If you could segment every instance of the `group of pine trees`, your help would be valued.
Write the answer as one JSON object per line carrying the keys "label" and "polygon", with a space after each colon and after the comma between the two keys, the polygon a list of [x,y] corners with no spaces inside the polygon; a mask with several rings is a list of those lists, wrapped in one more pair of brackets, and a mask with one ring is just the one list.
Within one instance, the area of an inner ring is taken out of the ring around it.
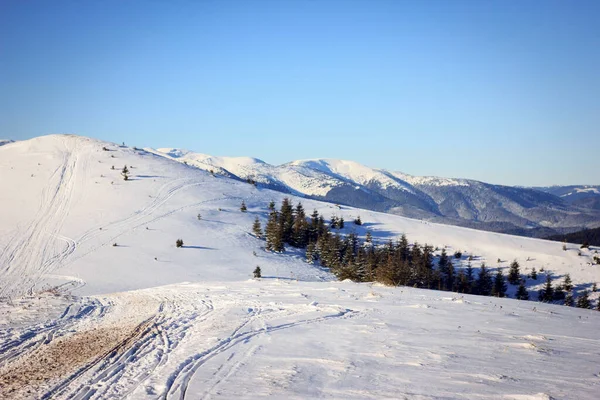
{"label": "group of pine trees", "polygon": [[[488,296],[506,297],[507,284],[518,286],[515,297],[522,300],[529,300],[529,295],[518,262],[513,260],[506,278],[500,268],[494,272],[483,263],[476,272],[469,262],[466,268],[455,269],[450,257],[444,248],[435,263],[434,248],[428,244],[421,245],[417,243],[410,245],[404,234],[397,242],[390,241],[382,245],[378,245],[373,242],[372,235],[367,230],[366,239],[362,242],[354,231],[345,235],[335,231],[344,227],[344,219],[333,216],[328,223],[316,209],[308,218],[301,203],[294,207],[288,198],[284,198],[278,211],[273,200],[269,205],[269,218],[263,231],[260,221],[256,216],[252,229],[255,236],[266,241],[266,251],[283,252],[286,244],[298,248],[306,249],[306,260],[310,263],[319,262],[323,267],[327,267],[340,280],[349,279],[356,282],[371,282],[375,281],[394,286],[408,286]],[[552,287],[551,275],[547,273],[547,282],[545,288],[538,294],[541,301],[572,300],[572,286],[570,277],[566,274],[563,285]],[[589,306],[589,302],[578,299],[578,306]],[[533,269],[531,277],[537,280],[537,272]],[[453,257],[461,259],[462,253],[456,252]]]}

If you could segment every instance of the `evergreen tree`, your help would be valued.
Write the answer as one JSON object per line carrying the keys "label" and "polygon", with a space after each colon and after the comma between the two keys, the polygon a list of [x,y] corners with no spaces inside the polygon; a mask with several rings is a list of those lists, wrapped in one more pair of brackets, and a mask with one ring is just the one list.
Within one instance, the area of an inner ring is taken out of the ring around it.
{"label": "evergreen tree", "polygon": [[530,275],[531,277],[531,279],[536,280],[538,279],[537,272],[535,268],[536,267],[533,267]]}
{"label": "evergreen tree", "polygon": [[262,231],[261,224],[258,217],[256,217],[252,227],[252,230],[254,234],[257,238],[262,238],[263,233]]}
{"label": "evergreen tree", "polygon": [[183,247],[184,243],[182,239],[177,239],[176,242],[176,247],[179,248]]}
{"label": "evergreen tree", "polygon": [[600,299],[598,299],[597,302],[596,310],[599,311],[600,311]]}
{"label": "evergreen tree", "polygon": [[528,290],[527,292],[523,279],[520,283],[516,293],[516,299],[523,300],[529,300],[529,295]]}
{"label": "evergreen tree", "polygon": [[366,264],[367,260],[367,256],[364,247],[358,247],[357,253],[355,259],[355,265],[354,269],[356,273],[356,280],[359,282],[364,282],[368,281],[367,272],[367,268]]}
{"label": "evergreen tree", "polygon": [[316,242],[317,239],[319,234],[319,215],[317,210],[315,209],[311,215],[310,224],[308,234],[308,240],[311,241]]}
{"label": "evergreen tree", "polygon": [[587,309],[591,308],[591,304],[589,298],[589,292],[585,289],[577,299],[577,304],[575,305],[579,308],[583,308]]}
{"label": "evergreen tree", "polygon": [[398,283],[398,279],[396,266],[394,264],[393,254],[388,254],[386,262],[382,265],[378,266],[377,271],[377,281],[386,285],[391,286],[396,286]]}
{"label": "evergreen tree", "polygon": [[246,205],[244,201],[243,200],[240,207],[240,211],[242,212],[246,212],[247,210],[247,209]]}
{"label": "evergreen tree", "polygon": [[570,307],[574,306],[574,301],[573,297],[572,292],[568,291],[566,296],[565,299],[565,306],[569,306]]}
{"label": "evergreen tree", "polygon": [[362,222],[360,216],[356,216],[358,217],[354,220],[354,224],[356,225],[360,225],[358,226],[362,225]]}
{"label": "evergreen tree", "polygon": [[485,296],[489,296],[491,293],[493,285],[492,278],[490,274],[483,262],[480,268],[478,277],[476,287],[477,294]]}
{"label": "evergreen tree", "polygon": [[398,250],[401,260],[405,261],[409,259],[410,250],[409,246],[408,241],[405,234],[402,234],[401,238],[400,238],[398,246]]}
{"label": "evergreen tree", "polygon": [[443,248],[438,263],[439,269],[442,274],[445,275],[447,274],[447,270],[448,258],[445,248]]}
{"label": "evergreen tree", "polygon": [[280,229],[282,233],[282,241],[285,243],[292,243],[293,223],[294,223],[293,208],[289,199],[288,198],[284,198],[281,205],[279,220]]}
{"label": "evergreen tree", "polygon": [[269,211],[275,211],[275,202],[272,200],[271,200],[268,206]]}
{"label": "evergreen tree", "polygon": [[451,291],[455,290],[454,289],[455,283],[455,269],[451,261],[449,261],[446,268],[446,274],[444,278],[445,280],[444,290]]}
{"label": "evergreen tree", "polygon": [[261,278],[261,270],[260,266],[256,266],[256,267],[253,272],[254,278]]}
{"label": "evergreen tree", "polygon": [[127,165],[125,165],[121,172],[122,177],[123,176],[126,181],[129,179],[129,171],[127,167]]}
{"label": "evergreen tree", "polygon": [[550,273],[549,273],[547,274],[546,275],[546,282],[544,288],[540,291],[539,296],[539,300],[545,302],[549,302],[553,301],[554,291],[554,289],[552,285],[552,278]]}
{"label": "evergreen tree", "polygon": [[340,218],[338,221],[338,229],[343,229],[344,227],[344,219],[345,218],[341,217]]}
{"label": "evergreen tree", "polygon": [[309,242],[306,248],[306,260],[309,264],[313,264],[316,259],[316,247],[315,242],[310,241],[312,242]]}
{"label": "evergreen tree", "polygon": [[462,269],[458,272],[456,281],[455,282],[454,290],[459,293],[468,293],[469,284],[468,283],[467,277]]}
{"label": "evergreen tree", "polygon": [[475,282],[474,271],[470,262],[469,262],[467,266],[466,273],[466,282],[467,286],[465,288],[465,292],[463,293],[467,293],[469,294],[474,292],[475,286]]}
{"label": "evergreen tree", "polygon": [[284,250],[284,245],[282,237],[282,232],[280,228],[278,212],[272,211],[269,216],[265,229],[266,245],[266,250],[280,252]]}
{"label": "evergreen tree", "polygon": [[330,225],[331,229],[337,229],[338,227],[338,220],[337,216],[333,215],[332,215],[330,219]]}
{"label": "evergreen tree", "polygon": [[304,248],[307,244],[309,239],[309,225],[306,219],[306,216],[302,204],[298,203],[294,212],[294,219],[292,229],[292,244],[296,247]]}
{"label": "evergreen tree", "polygon": [[492,295],[496,297],[505,297],[507,287],[504,276],[501,270],[499,268],[494,278],[494,281],[492,291]]}
{"label": "evergreen tree", "polygon": [[515,260],[511,263],[508,276],[508,282],[513,285],[517,285],[520,281],[520,268],[519,263]]}
{"label": "evergreen tree", "polygon": [[370,231],[367,231],[366,234],[365,241],[368,243],[372,243],[372,235]]}
{"label": "evergreen tree", "polygon": [[572,291],[573,287],[571,277],[570,279],[570,274],[566,273],[564,278],[563,287],[566,292],[568,292]]}

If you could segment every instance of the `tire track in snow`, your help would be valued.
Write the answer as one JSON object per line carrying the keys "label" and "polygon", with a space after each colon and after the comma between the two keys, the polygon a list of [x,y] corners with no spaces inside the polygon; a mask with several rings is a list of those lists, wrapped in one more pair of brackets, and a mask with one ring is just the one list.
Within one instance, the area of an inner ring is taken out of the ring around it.
{"label": "tire track in snow", "polygon": [[169,355],[185,337],[187,329],[205,318],[214,310],[211,301],[202,301],[198,304],[187,301],[183,304],[180,297],[170,298],[165,298],[161,301],[156,314],[138,326],[130,336],[111,351],[98,358],[46,393],[43,398],[62,398],[85,399],[110,398],[116,396],[122,397],[131,393],[146,382],[156,370],[164,366],[167,361]]}

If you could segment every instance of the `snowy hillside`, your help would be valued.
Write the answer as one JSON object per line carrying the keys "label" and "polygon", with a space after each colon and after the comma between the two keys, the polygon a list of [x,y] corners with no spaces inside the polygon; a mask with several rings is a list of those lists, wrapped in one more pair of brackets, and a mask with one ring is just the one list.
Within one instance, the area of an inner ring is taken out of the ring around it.
{"label": "snowy hillside", "polygon": [[[155,153],[73,135],[53,135],[0,146],[0,212],[0,394],[0,398],[252,398],[269,396],[277,398],[466,398],[505,399],[595,398],[598,375],[600,313],[561,306],[364,283],[337,282],[328,270],[305,262],[303,250],[287,248],[283,255],[264,251],[265,242],[251,235],[251,226],[256,216],[265,225],[269,201],[280,202],[286,196],[327,217],[335,215],[350,221],[360,215],[364,225],[347,224],[341,233],[373,234],[375,242],[383,244],[406,233],[408,240],[466,254],[454,266],[465,269],[469,254],[474,268],[483,263],[506,270],[513,259],[520,263],[525,274],[535,267],[559,279],[570,273],[577,296],[600,280],[600,266],[591,265],[596,248],[584,249],[559,243],[444,225],[293,196],[244,182],[243,165],[254,174],[262,169],[282,185],[294,181],[293,194],[305,195],[311,178],[327,187],[351,187],[360,194],[373,192],[366,186],[373,178],[411,195],[415,186],[380,170],[377,174],[340,164],[315,169],[306,165],[271,166],[256,159],[224,159],[165,149]],[[532,296],[543,286],[543,273],[536,279],[526,280]],[[261,280],[250,279],[257,264],[262,268]],[[242,200],[248,207],[247,213],[239,211]],[[181,249],[174,246],[177,239],[184,240]],[[594,306],[599,294],[590,295]],[[235,178],[217,172],[218,167]]]}
{"label": "snowy hillside", "polygon": [[458,225],[479,229],[537,237],[545,237],[553,234],[600,226],[600,210],[595,203],[600,197],[574,202],[558,196],[549,191],[489,184],[472,180],[435,177],[422,177],[368,167],[352,161],[329,159],[300,160],[277,166],[270,165],[260,160],[244,157],[216,157],[175,149],[147,150],[197,167],[227,176],[234,176],[244,180],[250,179],[267,188],[315,199],[436,222]]}

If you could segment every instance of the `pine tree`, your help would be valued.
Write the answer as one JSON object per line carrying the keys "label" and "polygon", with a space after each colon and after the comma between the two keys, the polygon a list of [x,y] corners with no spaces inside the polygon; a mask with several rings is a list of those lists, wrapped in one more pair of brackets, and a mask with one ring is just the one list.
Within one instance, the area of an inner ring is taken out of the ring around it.
{"label": "pine tree", "polygon": [[567,292],[567,294],[565,298],[565,306],[569,306],[570,307],[574,306],[574,301],[573,297],[572,292]]}
{"label": "pine tree", "polygon": [[489,273],[485,265],[483,262],[480,268],[478,277],[476,285],[477,290],[477,294],[485,296],[489,296],[491,294],[493,283],[492,278]]}
{"label": "pine tree", "polygon": [[575,305],[579,308],[583,308],[587,309],[591,308],[591,304],[589,298],[589,292],[585,289],[577,299],[577,304]]}
{"label": "pine tree", "polygon": [[507,287],[504,276],[501,270],[499,268],[495,276],[492,291],[492,295],[496,297],[505,297]]}
{"label": "pine tree", "polygon": [[252,227],[252,230],[254,234],[257,238],[262,238],[263,233],[262,231],[261,224],[258,217],[256,217]]}
{"label": "pine tree", "polygon": [[439,269],[442,274],[445,275],[447,274],[447,270],[448,258],[445,248],[443,248],[438,263]]}
{"label": "pine tree", "polygon": [[529,295],[528,290],[527,292],[523,279],[520,283],[516,293],[516,299],[523,300],[529,300]]}
{"label": "pine tree", "polygon": [[449,261],[447,265],[447,270],[445,278],[445,286],[444,290],[450,291],[454,290],[455,282],[455,269],[451,261]]}
{"label": "pine tree", "polygon": [[129,171],[127,167],[127,165],[125,165],[121,172],[121,174],[123,177],[125,181],[129,180]]}
{"label": "pine tree", "polygon": [[552,286],[552,278],[550,273],[549,272],[546,276],[546,282],[544,288],[540,291],[539,300],[545,302],[549,302],[553,301],[554,293],[554,289]]}
{"label": "pine tree", "polygon": [[292,236],[294,219],[293,212],[293,208],[289,199],[288,198],[284,198],[281,205],[280,212],[279,222],[280,228],[282,232],[282,241],[285,243],[292,243]]}
{"label": "pine tree", "polygon": [[367,231],[366,234],[365,241],[368,243],[372,243],[372,235],[370,231]]}
{"label": "pine tree", "polygon": [[571,277],[570,279],[570,274],[566,273],[564,278],[563,287],[566,292],[568,292],[572,291],[573,287]]}
{"label": "pine tree", "polygon": [[309,264],[313,264],[316,259],[316,247],[315,242],[310,241],[312,242],[309,242],[306,248],[306,260]]}
{"label": "pine tree", "polygon": [[396,268],[394,264],[393,256],[392,254],[388,254],[386,262],[382,265],[378,266],[376,271],[377,281],[385,285],[392,286],[396,286],[398,283],[398,278]]}
{"label": "pine tree", "polygon": [[468,293],[469,284],[468,283],[467,277],[462,269],[458,272],[457,278],[455,282],[454,290],[459,293]]}
{"label": "pine tree", "polygon": [[284,248],[280,226],[278,221],[279,217],[277,211],[272,211],[269,216],[265,229],[266,245],[267,250],[271,251],[282,252]]}
{"label": "pine tree", "polygon": [[513,285],[517,285],[520,281],[520,268],[519,263],[515,260],[511,263],[508,276],[508,282]]}
{"label": "pine tree", "polygon": [[309,225],[306,219],[306,216],[302,204],[298,203],[294,212],[293,220],[292,233],[292,244],[296,247],[304,248],[307,244],[309,239]]}
{"label": "pine tree", "polygon": [[333,215],[332,215],[330,219],[330,225],[331,229],[337,229],[338,227],[338,220],[337,216]]}
{"label": "pine tree", "polygon": [[362,225],[362,222],[360,216],[356,216],[358,217],[354,220],[354,224],[356,225],[360,225],[358,226]]}
{"label": "pine tree", "polygon": [[344,227],[344,219],[342,216],[338,221],[338,227],[339,229],[343,229]]}
{"label": "pine tree", "polygon": [[531,277],[531,279],[536,280],[538,279],[537,272],[535,268],[536,267],[533,267],[530,275]]}
{"label": "pine tree", "polygon": [[256,266],[256,267],[253,272],[254,279],[255,278],[261,278],[261,270],[260,266]]}
{"label": "pine tree", "polygon": [[467,286],[465,288],[465,292],[463,293],[473,293],[475,288],[475,284],[474,271],[472,266],[470,262],[469,262],[466,269],[466,282]]}
{"label": "pine tree", "polygon": [[272,200],[271,200],[268,206],[269,211],[275,211],[275,202]]}
{"label": "pine tree", "polygon": [[244,201],[243,200],[240,207],[240,211],[242,212],[246,212],[247,211],[247,207]]}

